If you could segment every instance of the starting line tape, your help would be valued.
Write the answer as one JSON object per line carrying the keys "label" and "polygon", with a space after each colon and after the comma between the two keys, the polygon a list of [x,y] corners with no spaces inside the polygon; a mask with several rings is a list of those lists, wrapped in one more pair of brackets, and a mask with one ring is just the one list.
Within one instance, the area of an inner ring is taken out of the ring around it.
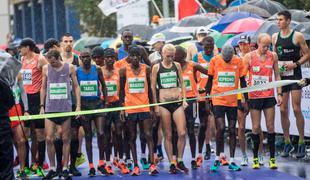
{"label": "starting line tape", "polygon": [[[151,107],[161,105],[174,103],[183,101],[181,100],[175,100],[177,101],[172,101],[160,103],[141,105],[126,107],[119,107],[100,109],[82,111],[74,112],[68,112],[56,113],[44,114],[25,116],[19,116],[10,117],[11,121],[16,121],[21,120],[25,121],[50,118],[67,117],[71,116],[86,115],[101,113],[105,113],[109,112],[126,110],[133,109],[148,107]],[[205,96],[205,98],[209,98],[216,97],[231,95],[242,93],[246,93],[260,90],[264,90],[279,87],[296,83],[300,81],[301,80],[283,80],[279,81],[275,81],[260,85],[238,89],[212,95]],[[189,100],[197,100],[197,98],[192,98],[190,99],[186,99]]]}

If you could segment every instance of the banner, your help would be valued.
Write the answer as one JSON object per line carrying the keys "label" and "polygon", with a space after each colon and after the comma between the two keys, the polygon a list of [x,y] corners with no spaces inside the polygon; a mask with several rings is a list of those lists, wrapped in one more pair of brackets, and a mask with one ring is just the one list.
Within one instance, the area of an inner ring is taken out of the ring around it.
{"label": "banner", "polygon": [[[304,117],[305,123],[305,136],[310,137],[310,86],[307,86],[302,89],[301,109]],[[296,124],[296,119],[294,115],[293,109],[291,101],[289,101],[288,112],[289,112],[290,128],[290,134],[293,135],[299,135]],[[275,132],[278,133],[283,133],[283,132],[281,124],[280,107],[276,106],[275,111]],[[252,124],[251,119],[249,114],[246,119],[246,129],[252,129]],[[310,77],[310,68],[304,68],[303,67],[302,72],[303,77]],[[261,118],[262,116],[261,124],[262,130],[266,132],[267,130],[265,120],[263,113],[262,114]]]}
{"label": "banner", "polygon": [[123,8],[127,7],[126,8],[130,5],[134,4],[138,2],[147,2],[150,0],[102,0],[100,4],[99,2],[98,8],[99,7],[105,16],[109,16],[109,15],[118,11],[119,9]]}

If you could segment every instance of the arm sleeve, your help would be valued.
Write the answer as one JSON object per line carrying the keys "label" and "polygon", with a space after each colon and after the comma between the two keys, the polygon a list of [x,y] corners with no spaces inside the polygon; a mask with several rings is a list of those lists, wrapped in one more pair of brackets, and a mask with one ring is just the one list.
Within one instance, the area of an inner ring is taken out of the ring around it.
{"label": "arm sleeve", "polygon": [[24,105],[25,112],[26,111],[30,110],[29,109],[27,95],[24,88],[23,83],[24,82],[20,81],[18,83],[19,89],[20,87],[21,98]]}
{"label": "arm sleeve", "polygon": [[[240,77],[240,84],[241,88],[243,88],[247,87],[247,82],[246,84],[245,76],[241,76],[243,77]],[[248,93],[243,93],[245,100],[248,100]]]}
{"label": "arm sleeve", "polygon": [[211,74],[210,76],[209,74],[208,79],[205,89],[206,89],[206,94],[210,94],[212,87],[213,80],[213,76]]}

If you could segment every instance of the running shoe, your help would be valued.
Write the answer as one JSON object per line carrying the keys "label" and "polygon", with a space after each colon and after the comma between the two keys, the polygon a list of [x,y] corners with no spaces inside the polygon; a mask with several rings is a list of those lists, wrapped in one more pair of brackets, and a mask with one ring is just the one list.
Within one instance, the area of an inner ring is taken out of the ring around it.
{"label": "running shoe", "polygon": [[57,174],[54,170],[50,170],[46,176],[41,179],[44,180],[50,180],[58,176],[58,172]]}
{"label": "running shoe", "polygon": [[195,170],[195,168],[196,170],[198,166],[195,160],[192,160],[191,163],[191,168]]}
{"label": "running shoe", "polygon": [[93,177],[97,174],[96,173],[95,168],[90,168],[88,175],[88,176]]}
{"label": "running shoe", "polygon": [[30,166],[30,170],[33,171],[31,172],[35,174],[38,167],[39,166],[35,163],[32,163],[31,168]]}
{"label": "running shoe", "polygon": [[204,156],[204,160],[210,160],[211,156],[211,150],[207,151],[206,151]]}
{"label": "running shoe", "polygon": [[149,169],[149,165],[146,158],[142,158],[141,157],[140,162],[142,166],[143,171],[144,170],[148,170]]}
{"label": "running shoe", "polygon": [[130,161],[126,163],[127,168],[131,171],[133,171],[133,165],[131,159]]}
{"label": "running shoe", "polygon": [[124,162],[119,163],[119,166],[118,166],[122,174],[129,174],[130,171],[126,166]]}
{"label": "running shoe", "polygon": [[73,176],[81,176],[82,175],[81,172],[79,172],[75,166],[71,165],[69,169],[69,173]]}
{"label": "running shoe", "polygon": [[45,176],[44,171],[42,167],[38,166],[36,170],[36,175],[40,177],[44,177]]}
{"label": "running shoe", "polygon": [[114,172],[111,166],[110,165],[106,165],[105,168],[106,171],[108,175],[114,175]]}
{"label": "running shoe", "polygon": [[254,158],[253,161],[252,168],[255,169],[259,169],[260,168],[259,159],[258,158]]}
{"label": "running shoe", "polygon": [[228,168],[231,170],[236,171],[241,171],[241,169],[237,164],[236,166],[235,162],[231,162],[233,163],[230,163]]}
{"label": "running shoe", "polygon": [[242,160],[240,164],[242,166],[247,166],[248,164],[248,158],[245,154],[242,158]]}
{"label": "running shoe", "polygon": [[113,163],[114,166],[117,167],[119,166],[119,160],[116,158],[114,158]]}
{"label": "running shoe", "polygon": [[105,170],[105,165],[100,165],[102,166],[98,166],[97,169],[100,173],[102,175],[106,175],[107,173],[106,168]]}
{"label": "running shoe", "polygon": [[28,167],[25,167],[24,170],[27,175],[27,176],[31,176],[32,174],[31,168],[30,170]]}
{"label": "running shoe", "polygon": [[229,163],[226,159],[225,157],[221,157],[220,160],[222,166],[226,166],[230,164]]}
{"label": "running shoe", "polygon": [[288,157],[290,154],[291,156],[291,154],[294,150],[294,146],[293,148],[292,144],[286,144],[285,143],[284,148],[281,154],[282,157]]}
{"label": "running shoe", "polygon": [[304,142],[303,144],[299,144],[297,150],[296,155],[295,153],[296,158],[304,158],[306,154],[306,150]]}
{"label": "running shoe", "polygon": [[173,163],[172,162],[169,168],[169,173],[172,174],[177,174],[177,170],[175,164]]}
{"label": "running shoe", "polygon": [[139,176],[140,174],[140,170],[139,166],[135,166],[131,175],[134,176]]}
{"label": "running shoe", "polygon": [[149,168],[149,175],[154,175],[159,173],[155,164],[151,164]]}
{"label": "running shoe", "polygon": [[29,178],[25,172],[26,171],[18,171],[17,174],[17,178],[21,180],[25,180],[29,179]]}
{"label": "running shoe", "polygon": [[263,166],[264,164],[264,159],[263,155],[258,155],[259,163],[259,164]]}
{"label": "running shoe", "polygon": [[275,158],[271,158],[269,161],[269,165],[270,169],[277,169],[277,166]]}
{"label": "running shoe", "polygon": [[221,164],[220,160],[215,160],[210,169],[212,169],[210,170],[214,172],[218,171],[219,168]]}
{"label": "running shoe", "polygon": [[71,180],[72,178],[71,177],[68,169],[67,169],[63,171],[62,172],[62,177],[66,180]]}
{"label": "running shoe", "polygon": [[76,159],[75,166],[77,167],[81,165],[85,162],[86,162],[86,159],[84,154],[82,153],[78,155]]}
{"label": "running shoe", "polygon": [[177,168],[184,172],[186,174],[187,174],[189,170],[188,169],[184,164],[184,162],[183,161],[179,161],[177,164]]}
{"label": "running shoe", "polygon": [[201,167],[202,165],[202,161],[203,163],[202,157],[198,156],[196,160],[197,167]]}
{"label": "running shoe", "polygon": [[44,162],[43,163],[43,167],[42,165],[43,170],[45,170],[49,169],[49,167],[48,163]]}

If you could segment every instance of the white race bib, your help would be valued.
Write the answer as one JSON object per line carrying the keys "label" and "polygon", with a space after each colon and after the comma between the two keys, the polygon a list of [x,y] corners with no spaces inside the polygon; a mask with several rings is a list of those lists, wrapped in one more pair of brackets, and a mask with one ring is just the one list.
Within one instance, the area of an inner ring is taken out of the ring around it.
{"label": "white race bib", "polygon": [[50,83],[50,88],[49,86],[50,94],[50,99],[68,99],[67,87],[67,83]]}
{"label": "white race bib", "polygon": [[268,82],[269,82],[269,77],[267,76],[253,75],[252,78],[252,83],[251,81],[252,86],[260,85],[265,84]]}
{"label": "white race bib", "polygon": [[177,87],[177,74],[174,70],[173,72],[160,73],[160,82],[162,86],[162,87],[167,88],[173,88]]}
{"label": "white race bib", "polygon": [[128,78],[129,92],[130,93],[144,93],[145,91],[145,78],[141,77],[136,77],[138,78]]}
{"label": "white race bib", "polygon": [[189,76],[183,76],[183,80],[185,85],[186,91],[191,91],[192,89],[191,81],[190,80]]}
{"label": "white race bib", "polygon": [[115,81],[105,81],[107,89],[107,95],[110,96],[116,96],[117,94],[117,82]]}
{"label": "white race bib", "polygon": [[218,72],[218,87],[235,87],[235,81],[236,79],[235,72]]}
{"label": "white race bib", "polygon": [[23,84],[26,85],[32,85],[32,69],[22,69],[21,71],[23,78]]}
{"label": "white race bib", "polygon": [[80,82],[81,96],[91,97],[99,95],[97,94],[98,92],[98,85],[97,81],[93,80],[94,81],[82,81]]}

